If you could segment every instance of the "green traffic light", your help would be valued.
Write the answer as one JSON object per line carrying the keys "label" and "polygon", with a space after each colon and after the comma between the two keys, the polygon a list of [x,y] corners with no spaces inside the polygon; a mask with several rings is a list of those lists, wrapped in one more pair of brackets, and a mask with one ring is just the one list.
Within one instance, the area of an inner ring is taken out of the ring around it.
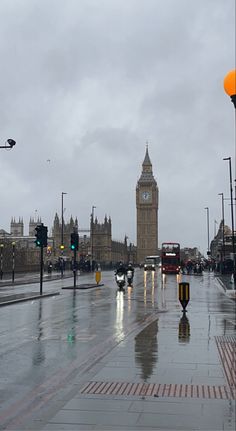
{"label": "green traffic light", "polygon": [[75,245],[72,244],[71,246],[71,250],[75,250]]}

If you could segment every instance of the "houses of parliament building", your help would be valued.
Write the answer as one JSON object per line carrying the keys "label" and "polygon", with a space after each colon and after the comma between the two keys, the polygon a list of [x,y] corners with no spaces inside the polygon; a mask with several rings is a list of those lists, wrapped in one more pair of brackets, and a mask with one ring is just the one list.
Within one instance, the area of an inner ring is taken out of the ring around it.
{"label": "houses of parliament building", "polygon": [[[80,230],[78,219],[71,217],[68,222],[63,221],[63,231],[61,220],[58,214],[55,214],[52,228],[48,238],[48,246],[44,251],[44,262],[50,261],[55,262],[61,257],[66,260],[71,261],[72,257],[72,253],[70,249],[70,242],[71,234],[75,229],[79,234],[79,243],[78,260],[88,260],[100,263],[102,268],[110,268],[116,265],[120,261],[126,262],[130,261],[136,264],[143,263],[147,255],[156,255],[158,248],[158,205],[159,193],[157,183],[153,175],[152,168],[152,164],[149,156],[148,147],[146,147],[146,151],[142,167],[141,174],[136,186],[136,219],[137,245],[127,242],[126,234],[123,241],[114,241],[112,238],[112,222],[110,217],[105,216],[103,221],[99,223],[98,219],[91,214],[89,226],[88,230]],[[39,248],[35,246],[35,227],[41,223],[41,219],[30,218],[29,225],[29,234],[24,236],[24,223],[22,217],[17,220],[12,218],[10,226],[10,234],[0,228],[0,252],[3,259],[6,271],[10,269],[11,263],[12,243],[15,248],[16,270],[32,270],[38,268],[39,256]]]}

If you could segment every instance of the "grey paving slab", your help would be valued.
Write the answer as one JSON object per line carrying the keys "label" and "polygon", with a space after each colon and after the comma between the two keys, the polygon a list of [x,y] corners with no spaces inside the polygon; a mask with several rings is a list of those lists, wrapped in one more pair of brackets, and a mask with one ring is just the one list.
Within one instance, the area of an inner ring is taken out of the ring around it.
{"label": "grey paving slab", "polygon": [[55,415],[48,423],[71,424],[77,424],[81,426],[82,424],[102,426],[105,425],[112,426],[114,425],[122,427],[129,426],[135,426],[137,422],[139,417],[139,413],[128,412],[126,411],[124,415],[119,412],[109,411],[93,411],[69,410],[63,409]]}
{"label": "grey paving slab", "polygon": [[154,401],[149,400],[145,400],[133,401],[128,411],[136,412],[149,413],[157,414],[158,413],[170,415],[174,415],[178,414],[187,416],[198,415],[202,414],[203,408],[203,404],[202,400],[198,403],[189,403],[186,409],[186,403],[170,400],[169,399],[165,401],[157,398],[155,398]]}
{"label": "grey paving slab", "polygon": [[98,428],[95,426],[84,424],[81,425],[77,424],[73,424],[55,423],[49,423],[41,430],[44,431],[63,431],[61,430],[70,431],[91,431]]}
{"label": "grey paving slab", "polygon": [[196,369],[197,373],[199,372],[202,376],[206,376],[216,378],[224,378],[224,374],[220,362],[218,365],[214,364],[206,364],[208,365],[202,364],[198,364],[196,365]]}
{"label": "grey paving slab", "polygon": [[69,410],[75,410],[100,411],[100,410],[105,412],[109,411],[112,412],[112,411],[117,412],[117,411],[122,412],[129,410],[131,411],[132,400],[128,401],[125,399],[114,400],[105,398],[100,399],[96,398],[92,399],[90,398],[84,399],[86,398],[72,398],[64,407],[64,409]]}
{"label": "grey paving slab", "polygon": [[184,430],[188,431],[199,430],[207,430],[212,431],[223,430],[224,422],[222,418],[218,416],[210,419],[206,417],[204,418],[198,415],[193,415],[189,416],[182,414],[166,414],[159,413],[155,414],[151,413],[142,413],[138,421],[137,425],[145,426],[147,430],[151,427],[156,429],[169,430]]}
{"label": "grey paving slab", "polygon": [[119,367],[121,368],[115,367],[116,368],[110,367],[104,367],[100,372],[96,374],[96,380],[101,381],[105,380],[106,381],[122,380],[125,381],[128,379],[130,381],[135,380],[136,374],[136,369],[132,367]]}
{"label": "grey paving slab", "polygon": [[223,430],[227,429],[231,430],[231,429],[235,430],[236,426],[235,417],[235,402],[233,407],[231,403],[223,401],[221,401],[217,403],[216,402],[212,402],[204,403],[203,408],[202,416],[201,417],[200,423],[204,424],[207,420],[210,424],[213,418],[218,421],[219,424],[222,420],[223,426]]}

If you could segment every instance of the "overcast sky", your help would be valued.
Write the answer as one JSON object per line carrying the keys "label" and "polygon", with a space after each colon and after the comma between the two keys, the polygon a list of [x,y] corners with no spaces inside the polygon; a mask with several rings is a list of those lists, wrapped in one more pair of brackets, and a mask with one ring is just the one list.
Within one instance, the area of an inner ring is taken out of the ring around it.
{"label": "overcast sky", "polygon": [[[112,239],[123,240],[126,233],[131,242],[136,244],[136,213],[135,190],[141,171],[147,140],[154,174],[159,187],[159,243],[166,241],[179,241],[182,247],[199,247],[205,254],[207,249],[207,212],[204,207],[209,207],[211,240],[221,218],[221,191],[229,198],[229,163],[221,159],[231,156],[233,173],[235,164],[234,107],[223,88],[223,81],[226,74],[235,67],[235,0],[10,0],[0,0],[0,116],[1,146],[11,137],[18,143],[12,150],[0,149],[0,203],[1,209],[0,228],[10,231],[11,217],[23,217],[28,235],[29,218],[37,215],[51,229],[56,211],[61,217],[61,192],[68,192],[64,197],[64,217],[67,222],[71,216],[78,217],[80,228],[88,228],[92,205],[96,206],[95,214],[101,222],[105,215],[112,217]],[[230,200],[225,200],[225,222],[231,227]]]}

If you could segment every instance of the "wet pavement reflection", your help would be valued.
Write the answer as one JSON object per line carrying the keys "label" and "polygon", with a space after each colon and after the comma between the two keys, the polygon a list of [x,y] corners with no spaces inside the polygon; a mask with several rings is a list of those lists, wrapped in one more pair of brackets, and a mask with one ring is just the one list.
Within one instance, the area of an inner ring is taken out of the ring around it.
{"label": "wet pavement reflection", "polygon": [[180,318],[179,325],[179,333],[178,338],[179,336],[179,342],[189,342],[190,340],[190,324],[186,314],[186,311],[184,311],[182,317]]}
{"label": "wet pavement reflection", "polygon": [[[73,390],[75,375],[78,382],[84,380],[88,370],[91,374],[99,359],[102,363],[100,373],[96,375],[96,379],[113,380],[136,380],[143,382],[157,381],[161,384],[213,384],[224,385],[225,381],[220,362],[216,362],[217,354],[214,336],[234,335],[235,303],[224,296],[216,287],[213,275],[207,273],[200,277],[189,276],[161,275],[160,271],[146,272],[136,268],[133,287],[126,287],[124,292],[117,290],[113,271],[102,273],[104,286],[85,290],[62,290],[62,287],[69,286],[73,281],[67,278],[53,285],[61,290],[59,296],[30,301],[26,303],[12,305],[1,310],[0,341],[0,361],[2,405],[2,420],[5,411],[4,423],[12,422],[11,415],[5,412],[9,406],[13,412],[14,404],[23,398],[22,409],[27,412],[27,405],[41,393],[41,402],[46,410],[46,400],[65,390]],[[190,283],[190,299],[186,312],[182,312],[182,308],[179,301],[178,288],[181,281]],[[22,421],[27,420],[22,414]]]}
{"label": "wet pavement reflection", "polygon": [[137,367],[141,367],[141,378],[146,382],[152,376],[153,372],[153,366],[157,363],[158,359],[158,354],[157,356],[158,348],[157,350],[158,345],[157,341],[158,325],[158,319],[157,319],[135,337],[135,360]]}

